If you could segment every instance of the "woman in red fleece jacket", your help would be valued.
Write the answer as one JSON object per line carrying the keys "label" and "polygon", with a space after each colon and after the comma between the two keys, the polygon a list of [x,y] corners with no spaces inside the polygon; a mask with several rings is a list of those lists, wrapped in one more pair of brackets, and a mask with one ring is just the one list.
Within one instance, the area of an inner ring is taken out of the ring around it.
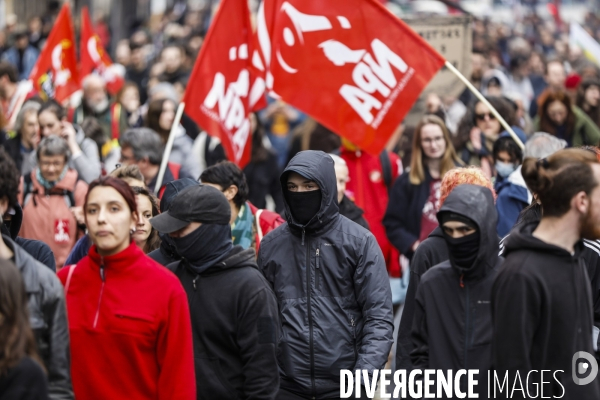
{"label": "woman in red fleece jacket", "polygon": [[58,274],[65,287],[71,342],[73,388],[77,399],[196,399],[196,390],[190,320],[186,295],[178,279],[172,273],[144,255],[130,238],[138,217],[134,192],[124,181],[111,177],[103,177],[91,183],[85,201],[84,211],[90,238],[94,243],[87,256],[77,264],[62,269]]}

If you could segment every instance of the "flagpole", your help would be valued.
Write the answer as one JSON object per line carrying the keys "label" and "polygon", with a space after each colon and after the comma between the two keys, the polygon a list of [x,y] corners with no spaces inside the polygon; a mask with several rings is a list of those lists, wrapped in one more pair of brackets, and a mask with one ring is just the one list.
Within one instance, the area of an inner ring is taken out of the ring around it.
{"label": "flagpole", "polygon": [[179,105],[176,112],[175,118],[173,122],[165,148],[159,171],[157,178],[156,184],[154,189],[154,193],[158,196],[163,180],[166,170],[173,145],[175,137],[176,130],[179,125],[185,107],[185,103],[181,102]]}
{"label": "flagpole", "polygon": [[494,116],[500,123],[505,130],[510,134],[512,138],[522,150],[525,148],[523,143],[511,127],[502,117],[497,111],[489,102],[471,83],[465,76],[448,61],[446,61],[445,66],[457,76],[482,103],[486,105]]}

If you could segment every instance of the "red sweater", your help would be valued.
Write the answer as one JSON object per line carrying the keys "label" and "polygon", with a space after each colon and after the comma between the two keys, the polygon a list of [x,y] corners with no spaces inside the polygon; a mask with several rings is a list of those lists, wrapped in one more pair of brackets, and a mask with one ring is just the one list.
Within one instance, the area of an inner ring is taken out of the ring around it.
{"label": "red sweater", "polygon": [[[102,258],[93,245],[88,255],[76,265],[63,268],[58,274],[65,288],[70,333],[72,382],[76,398],[80,400],[93,399],[184,399],[189,400],[196,399],[196,390],[190,318],[186,293],[175,275],[146,256],[133,242],[127,249],[115,255]],[[75,268],[68,283],[70,268]],[[103,263],[104,280],[100,277]]]}

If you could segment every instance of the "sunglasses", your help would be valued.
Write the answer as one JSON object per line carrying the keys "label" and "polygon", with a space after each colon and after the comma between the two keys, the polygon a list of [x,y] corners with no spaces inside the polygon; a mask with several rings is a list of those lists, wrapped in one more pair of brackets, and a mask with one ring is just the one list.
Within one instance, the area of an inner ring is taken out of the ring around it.
{"label": "sunglasses", "polygon": [[480,121],[484,121],[486,117],[486,116],[491,120],[495,120],[495,116],[493,114],[489,113],[484,113],[482,114],[476,114],[475,116],[476,120]]}

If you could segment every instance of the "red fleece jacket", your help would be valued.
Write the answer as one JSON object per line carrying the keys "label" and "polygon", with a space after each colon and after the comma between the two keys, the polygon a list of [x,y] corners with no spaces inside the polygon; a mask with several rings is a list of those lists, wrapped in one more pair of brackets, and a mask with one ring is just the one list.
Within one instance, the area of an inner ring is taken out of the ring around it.
{"label": "red fleece jacket", "polygon": [[[71,363],[73,388],[77,399],[170,399],[196,399],[196,390],[190,318],[186,294],[175,275],[146,256],[133,242],[127,249],[113,256],[101,257],[94,246],[90,249],[89,254],[76,265],[63,268],[58,275],[65,286],[71,345]],[[69,280],[69,273],[74,268]]]}

